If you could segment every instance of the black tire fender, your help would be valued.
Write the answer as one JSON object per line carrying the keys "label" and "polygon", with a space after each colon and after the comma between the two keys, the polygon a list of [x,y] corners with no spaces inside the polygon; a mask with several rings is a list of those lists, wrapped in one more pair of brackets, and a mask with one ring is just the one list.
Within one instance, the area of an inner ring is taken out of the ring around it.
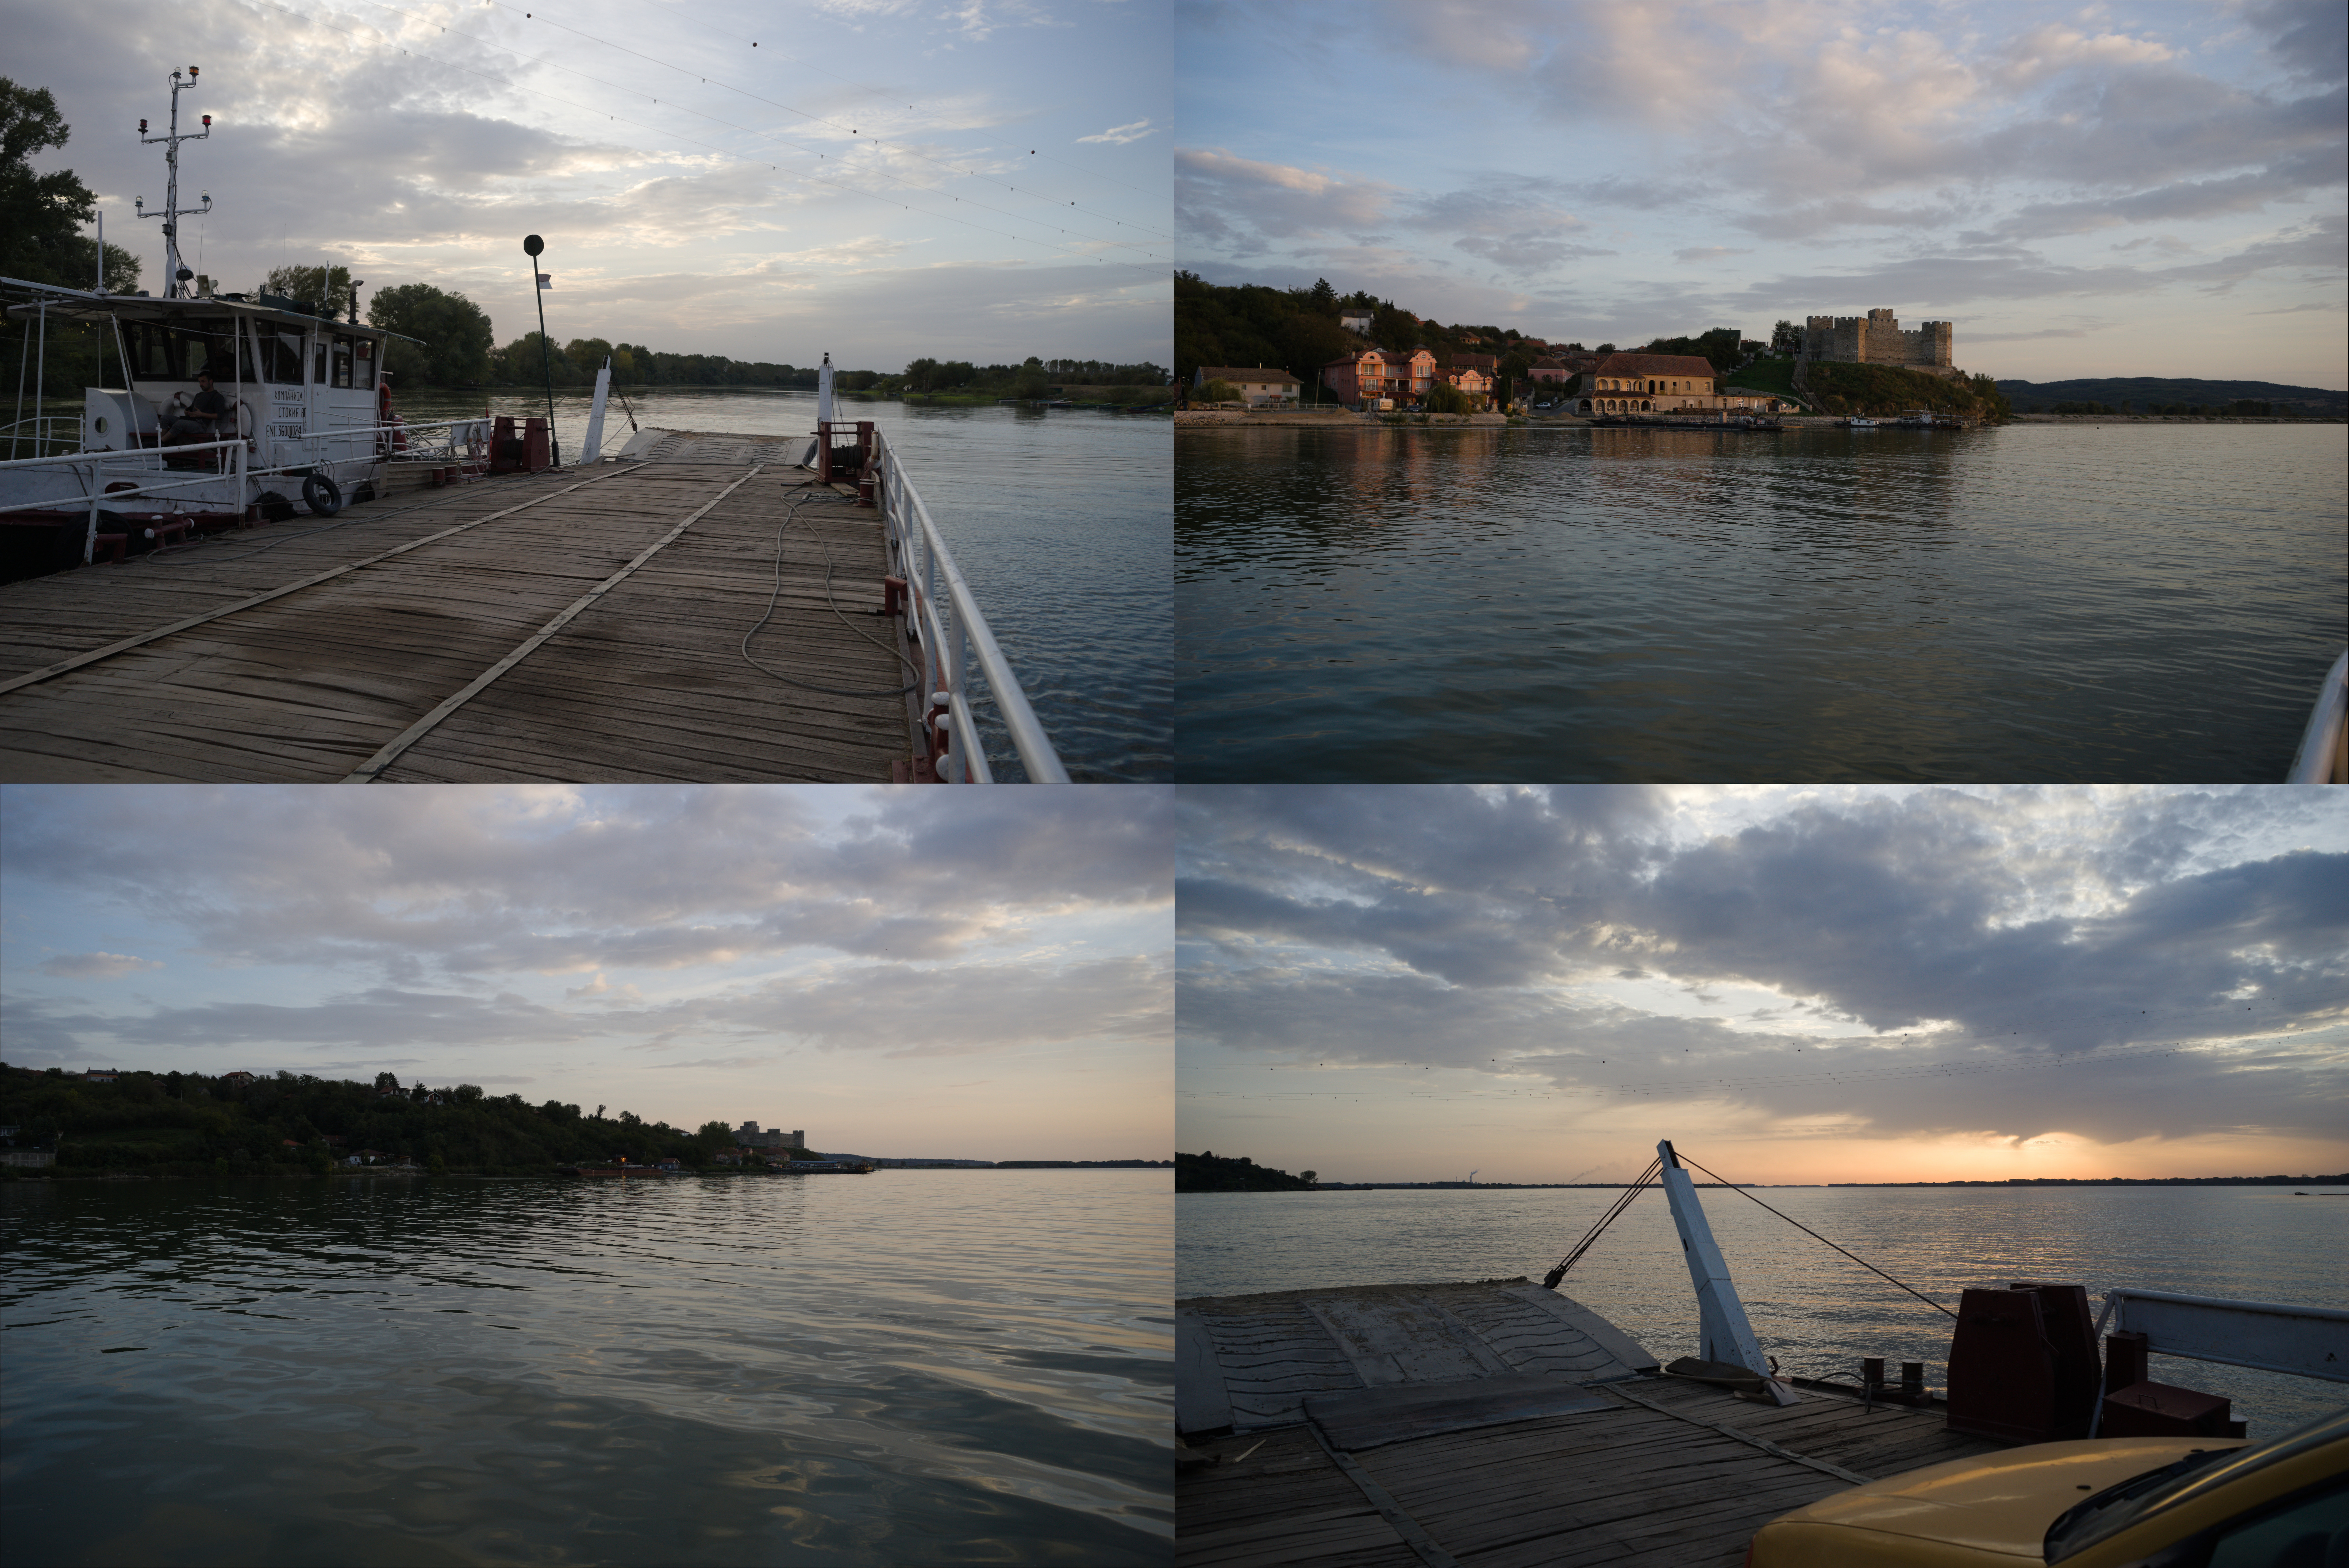
{"label": "black tire fender", "polygon": [[305,477],[302,485],[302,497],[305,504],[313,514],[322,516],[330,516],[341,509],[343,503],[342,492],[335,481],[326,475],[315,472]]}

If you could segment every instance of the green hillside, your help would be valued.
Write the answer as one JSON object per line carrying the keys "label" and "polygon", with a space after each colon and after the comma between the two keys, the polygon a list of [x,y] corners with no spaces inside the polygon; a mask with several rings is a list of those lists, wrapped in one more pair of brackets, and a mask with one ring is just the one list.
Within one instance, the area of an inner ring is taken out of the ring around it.
{"label": "green hillside", "polygon": [[2265,403],[2272,415],[2339,420],[2349,417],[2349,392],[2261,381],[2158,378],[2074,379],[2044,383],[2006,379],[1995,383],[2019,412],[2089,411],[2059,410],[2060,403],[2097,403],[2116,413],[2234,413],[2237,402]]}
{"label": "green hillside", "polygon": [[2009,400],[1987,375],[1957,381],[1908,369],[1873,364],[1812,361],[1806,382],[1818,410],[1825,414],[1886,416],[1918,408],[1995,421],[2010,417]]}

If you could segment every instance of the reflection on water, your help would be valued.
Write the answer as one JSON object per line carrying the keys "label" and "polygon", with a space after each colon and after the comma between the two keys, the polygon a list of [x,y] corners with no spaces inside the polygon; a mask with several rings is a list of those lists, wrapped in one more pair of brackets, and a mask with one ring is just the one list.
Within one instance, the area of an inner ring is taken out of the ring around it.
{"label": "reflection on water", "polygon": [[12,1183],[7,1189],[5,1554],[12,1563],[1157,1563],[1168,1560],[1171,1519],[1168,1185],[1164,1172],[887,1172],[871,1177],[599,1183],[367,1181],[242,1186]]}
{"label": "reflection on water", "polygon": [[1187,780],[1528,781],[2272,781],[2287,766],[2318,684],[2342,642],[2341,426],[1739,433],[1622,429],[1185,431],[1176,455],[1179,776]]}
{"label": "reflection on water", "polygon": [[[1971,1189],[1766,1189],[1758,1198],[1952,1310],[1963,1289],[2038,1280],[2085,1285],[2095,1309],[2104,1292],[2121,1285],[2232,1299],[2339,1306],[2349,1293],[2341,1241],[2349,1197],[2299,1197],[2292,1188],[2000,1188]],[[1376,1282],[1542,1277],[1620,1195],[1619,1189],[1485,1189],[1183,1195],[1176,1203],[1176,1293],[1181,1296]],[[1862,1356],[1926,1362],[1929,1385],[1940,1388],[1952,1321],[1736,1194],[1707,1188],[1700,1197],[1762,1347],[1794,1375],[1854,1374]],[[1696,1353],[1697,1309],[1687,1266],[1661,1191],[1644,1191],[1557,1288],[1602,1314],[1663,1361]],[[2343,1405],[2349,1392],[2339,1384],[2157,1356],[2157,1379],[2229,1396],[2255,1437],[2273,1435]]]}
{"label": "reflection on water", "polygon": [[[924,499],[1073,779],[1083,781],[1164,781],[1172,777],[1170,423],[1163,417],[1072,410],[1046,412],[1006,406],[945,408],[842,399],[839,418],[875,421],[904,456]],[[814,395],[794,391],[656,389],[627,394],[642,426],[763,434],[803,434],[813,431]],[[482,394],[427,393],[398,399],[403,418],[425,422],[483,412]],[[581,452],[592,398],[585,391],[556,394],[555,431],[566,456]],[[989,707],[986,711],[988,762],[1001,778],[1025,774]],[[496,414],[544,415],[545,397],[502,390],[485,399]],[[604,452],[616,453],[631,429],[617,400],[607,405]]]}

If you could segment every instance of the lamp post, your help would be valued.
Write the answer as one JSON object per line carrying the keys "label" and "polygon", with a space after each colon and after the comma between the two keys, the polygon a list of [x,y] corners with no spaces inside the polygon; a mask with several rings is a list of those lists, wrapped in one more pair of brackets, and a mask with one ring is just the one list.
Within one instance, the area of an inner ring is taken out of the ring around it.
{"label": "lamp post", "polygon": [[533,293],[537,300],[541,330],[543,358],[547,400],[550,456],[554,466],[560,467],[559,443],[556,438],[551,379],[551,347],[546,334],[543,313],[543,286],[536,259],[543,253],[544,243],[541,236],[532,234],[523,239],[523,248],[532,260]]}

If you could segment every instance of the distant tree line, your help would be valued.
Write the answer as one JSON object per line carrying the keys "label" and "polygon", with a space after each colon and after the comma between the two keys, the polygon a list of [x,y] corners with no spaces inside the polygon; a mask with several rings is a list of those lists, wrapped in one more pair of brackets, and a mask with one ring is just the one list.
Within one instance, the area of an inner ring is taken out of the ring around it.
{"label": "distant tree line", "polygon": [[1210,1151],[1197,1155],[1175,1154],[1175,1189],[1176,1192],[1313,1190],[1318,1173],[1309,1170],[1298,1177],[1283,1170],[1257,1166],[1247,1156],[1236,1158],[1218,1158]]}
{"label": "distant tree line", "polygon": [[2092,400],[2064,400],[2049,404],[2024,403],[2016,411],[2031,413],[2127,416],[2174,416],[2218,418],[2303,418],[2302,410],[2290,404],[2280,404],[2269,400],[2239,399],[2227,403],[2137,402],[2124,400],[2112,404]]}
{"label": "distant tree line", "polygon": [[672,1158],[698,1168],[735,1143],[733,1130],[715,1119],[692,1131],[642,1120],[626,1110],[610,1119],[552,1099],[533,1106],[517,1094],[489,1096],[478,1085],[403,1085],[387,1072],[369,1085],[285,1072],[243,1081],[196,1074],[132,1072],[110,1083],[84,1080],[59,1072],[0,1066],[0,1124],[15,1126],[16,1147],[54,1147],[62,1170],[120,1169],[181,1176],[324,1173],[349,1155],[369,1147],[430,1169],[514,1174],[543,1173],[556,1164],[626,1159],[638,1165]]}

